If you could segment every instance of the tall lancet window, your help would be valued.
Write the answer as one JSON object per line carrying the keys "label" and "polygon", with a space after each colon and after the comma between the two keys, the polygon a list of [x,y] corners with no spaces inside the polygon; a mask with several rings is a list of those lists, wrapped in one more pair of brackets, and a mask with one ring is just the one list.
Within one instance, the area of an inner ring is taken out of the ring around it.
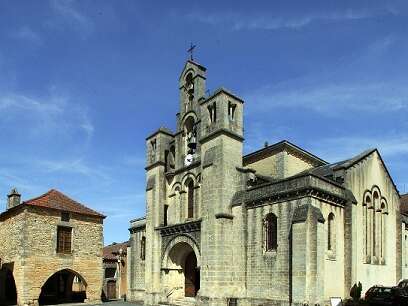
{"label": "tall lancet window", "polygon": [[372,205],[371,200],[370,194],[366,194],[364,198],[363,207],[363,219],[364,225],[363,223],[364,229],[363,228],[364,236],[364,246],[365,262],[370,262],[371,252],[371,229],[370,214]]}
{"label": "tall lancet window", "polygon": [[185,81],[185,90],[187,94],[188,99],[186,101],[186,110],[184,111],[188,111],[189,107],[191,107],[193,99],[194,99],[194,86],[193,75],[191,72],[187,74]]}
{"label": "tall lancet window", "polygon": [[192,180],[190,180],[187,186],[188,204],[188,218],[193,218],[194,216],[194,184]]}
{"label": "tall lancet window", "polygon": [[328,217],[328,223],[327,242],[327,249],[330,251],[335,251],[336,241],[335,242],[336,236],[336,230],[335,221],[335,217],[333,213],[330,213]]}
{"label": "tall lancet window", "polygon": [[271,251],[276,250],[278,245],[277,242],[277,217],[272,213],[270,213],[265,217],[264,222],[264,238],[265,236],[264,247],[265,251]]}
{"label": "tall lancet window", "polygon": [[374,191],[373,196],[373,205],[372,224],[373,224],[372,229],[372,241],[373,253],[372,251],[373,256],[377,256],[378,258],[379,240],[379,220],[378,216],[379,208],[379,195],[377,191]]}

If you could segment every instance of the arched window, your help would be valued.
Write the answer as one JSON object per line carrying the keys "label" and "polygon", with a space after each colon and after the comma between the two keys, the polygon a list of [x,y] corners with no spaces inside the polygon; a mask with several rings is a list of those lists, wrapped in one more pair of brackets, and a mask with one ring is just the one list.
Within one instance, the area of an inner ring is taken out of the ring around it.
{"label": "arched window", "polygon": [[277,249],[277,218],[273,213],[269,213],[265,218],[264,222],[265,242],[265,251],[272,251]]}
{"label": "arched window", "polygon": [[364,247],[365,263],[380,264],[385,264],[386,251],[385,247],[386,243],[386,224],[388,209],[387,200],[381,195],[381,191],[376,185],[370,190],[365,192],[363,200],[363,211],[364,233],[365,242]]}
{"label": "arched window", "polygon": [[378,200],[379,202],[379,195],[377,191],[373,191],[373,204],[372,225],[372,237],[373,256],[378,256],[379,239],[379,221],[378,217],[379,205]]}
{"label": "arched window", "polygon": [[197,129],[195,121],[193,117],[194,116],[189,116],[185,121],[184,125],[184,129],[185,149],[185,154],[195,154],[197,147]]}
{"label": "arched window", "polygon": [[191,72],[187,74],[185,81],[185,88],[189,96],[189,99],[192,100],[194,92],[194,87],[193,76]]}
{"label": "arched window", "polygon": [[387,204],[384,198],[383,198],[381,203],[380,220],[380,242],[381,240],[380,249],[380,257],[384,262],[385,255],[386,235],[386,218],[385,218],[388,213],[387,206]]}
{"label": "arched window", "polygon": [[191,179],[188,183],[187,187],[188,203],[188,218],[193,218],[194,216],[194,184],[192,180]]}
{"label": "arched window", "polygon": [[364,262],[370,262],[371,250],[371,230],[370,213],[371,209],[368,208],[372,207],[370,194],[366,194],[364,198],[363,209],[364,234],[364,253],[366,257]]}
{"label": "arched window", "polygon": [[328,216],[328,223],[327,242],[327,249],[331,251],[334,251],[335,249],[335,240],[336,232],[335,221],[335,217],[333,213],[330,213]]}
{"label": "arched window", "polygon": [[141,260],[145,260],[146,244],[146,238],[144,235],[141,240],[141,244],[140,249],[141,247],[140,256]]}
{"label": "arched window", "polygon": [[168,215],[169,205],[165,204],[164,205],[163,209],[164,207],[163,215],[164,213],[163,220],[163,225],[166,226],[167,226],[169,222],[168,222],[169,217]]}

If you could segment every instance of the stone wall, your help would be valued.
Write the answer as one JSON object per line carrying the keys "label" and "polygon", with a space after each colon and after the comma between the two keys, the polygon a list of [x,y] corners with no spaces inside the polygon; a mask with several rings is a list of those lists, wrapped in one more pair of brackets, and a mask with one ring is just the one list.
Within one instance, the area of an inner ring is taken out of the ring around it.
{"label": "stone wall", "polygon": [[141,255],[141,240],[146,234],[144,229],[142,229],[131,233],[130,242],[130,246],[128,249],[128,273],[129,277],[128,292],[127,296],[129,301],[143,301],[144,297],[145,289],[145,260],[142,260]]}
{"label": "stone wall", "polygon": [[[375,152],[351,168],[347,170],[345,177],[345,186],[352,191],[358,203],[352,209],[353,216],[352,247],[352,258],[351,285],[360,281],[363,287],[363,293],[372,286],[379,283],[388,286],[394,286],[401,277],[402,268],[401,265],[401,225],[399,217],[399,196],[394,187],[383,165],[377,152]],[[385,217],[385,253],[383,262],[374,259],[369,263],[365,263],[364,253],[365,245],[365,238],[363,198],[366,191],[371,190],[374,186],[378,187],[388,204],[388,213]]]}
{"label": "stone wall", "polygon": [[275,177],[273,178],[281,179],[285,177],[285,168],[284,170],[285,162],[285,156],[286,152],[282,151],[268,157],[252,163],[247,165],[247,167],[256,170],[256,173],[261,175],[270,176]]}

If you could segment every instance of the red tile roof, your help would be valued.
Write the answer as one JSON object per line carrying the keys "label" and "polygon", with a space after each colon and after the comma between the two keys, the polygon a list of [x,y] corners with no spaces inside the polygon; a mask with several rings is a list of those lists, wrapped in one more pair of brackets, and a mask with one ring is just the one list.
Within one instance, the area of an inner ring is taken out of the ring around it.
{"label": "red tile roof", "polygon": [[120,249],[122,249],[125,255],[126,253],[127,247],[129,246],[129,242],[127,240],[126,242],[118,243],[113,243],[110,245],[104,247],[103,250],[103,259],[106,260],[116,260],[116,254],[118,254]]}
{"label": "red tile roof", "polygon": [[69,212],[80,214],[105,218],[105,216],[77,202],[55,189],[51,189],[51,190],[44,194],[40,196],[26,201],[21,204],[33,206],[48,208]]}
{"label": "red tile roof", "polygon": [[401,201],[400,212],[404,214],[408,215],[408,192],[407,194],[401,195]]}

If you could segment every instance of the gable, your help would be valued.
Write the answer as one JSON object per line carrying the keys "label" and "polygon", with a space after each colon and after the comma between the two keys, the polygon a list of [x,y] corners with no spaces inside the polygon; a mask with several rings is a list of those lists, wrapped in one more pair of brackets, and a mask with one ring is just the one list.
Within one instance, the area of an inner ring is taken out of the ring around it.
{"label": "gable", "polygon": [[377,171],[373,171],[376,169],[371,169],[371,175],[375,176],[377,175],[381,175],[387,179],[389,184],[391,184],[394,192],[399,196],[399,192],[390,173],[379,152],[378,149],[370,149],[362,153],[351,159],[344,162],[340,163],[333,168],[334,171],[341,170],[347,170],[357,165],[366,164],[367,160],[372,158],[376,158],[377,165],[378,167]]}
{"label": "gable", "polygon": [[362,204],[365,194],[370,192],[375,189],[380,193],[381,197],[385,199],[388,204],[388,212],[399,211],[400,196],[398,191],[380,154],[376,148],[354,162],[346,165],[336,167],[335,171],[344,171],[344,183],[348,189],[352,191],[358,203]]}
{"label": "gable", "polygon": [[255,170],[257,174],[268,176],[278,179],[289,177],[310,169],[327,164],[327,162],[291,143],[285,140],[249,154],[243,157],[243,165]]}

